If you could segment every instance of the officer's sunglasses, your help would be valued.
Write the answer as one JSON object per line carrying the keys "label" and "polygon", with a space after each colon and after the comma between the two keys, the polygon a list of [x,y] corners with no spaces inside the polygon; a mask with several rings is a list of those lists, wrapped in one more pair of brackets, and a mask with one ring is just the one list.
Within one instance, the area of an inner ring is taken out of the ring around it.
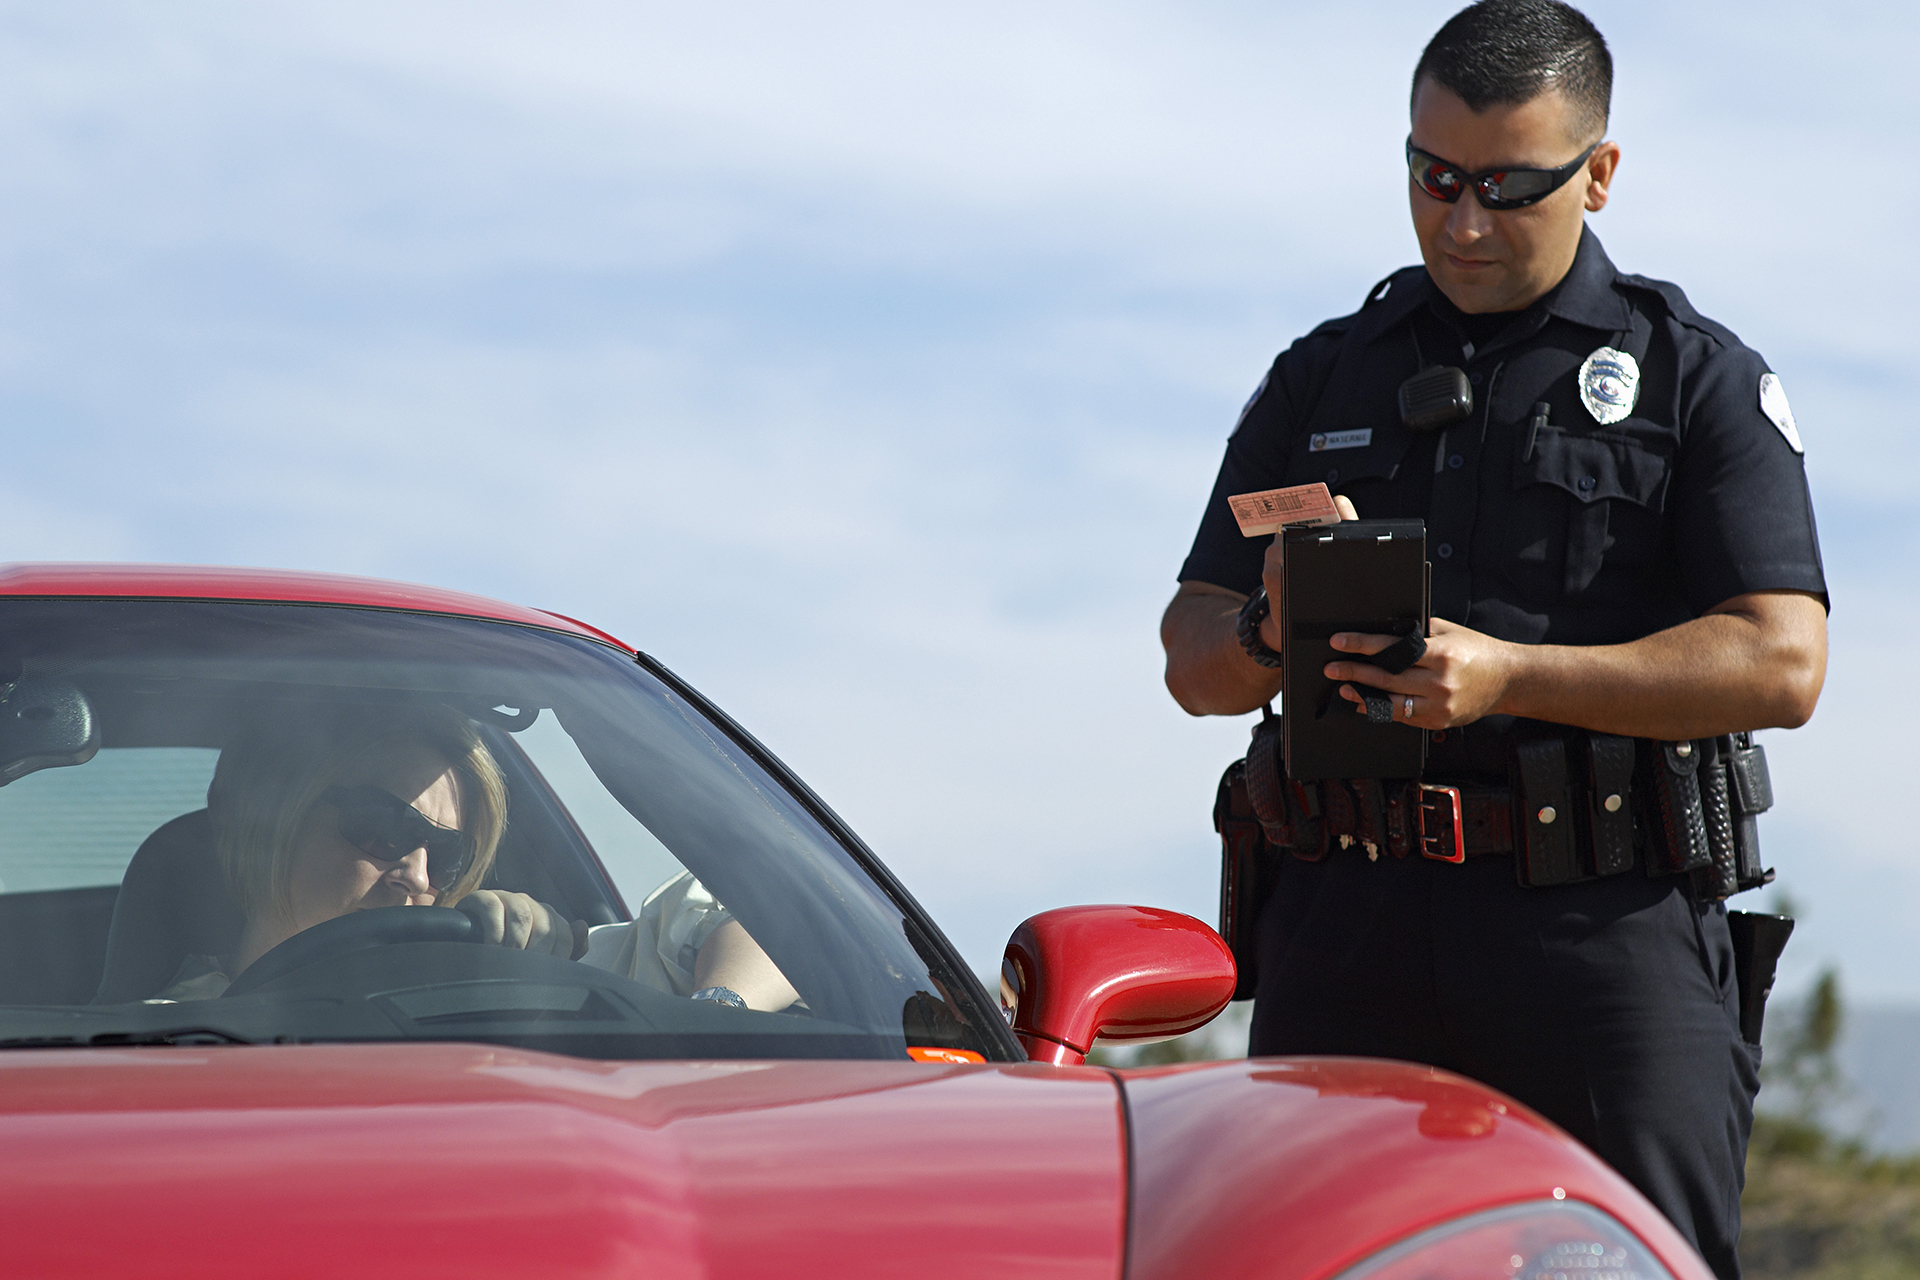
{"label": "officer's sunglasses", "polygon": [[1405,146],[1412,180],[1428,195],[1445,203],[1455,203],[1464,191],[1471,189],[1482,206],[1492,210],[1512,210],[1536,203],[1564,185],[1581,167],[1599,146],[1597,142],[1567,164],[1556,168],[1518,168],[1465,173],[1457,165],[1416,148],[1409,137]]}
{"label": "officer's sunglasses", "polygon": [[368,784],[349,787],[330,787],[319,798],[339,811],[338,831],[343,839],[362,853],[378,861],[400,861],[424,846],[427,852],[427,880],[435,890],[444,890],[456,882],[473,855],[473,840],[467,833],[437,825],[403,800],[380,787]]}

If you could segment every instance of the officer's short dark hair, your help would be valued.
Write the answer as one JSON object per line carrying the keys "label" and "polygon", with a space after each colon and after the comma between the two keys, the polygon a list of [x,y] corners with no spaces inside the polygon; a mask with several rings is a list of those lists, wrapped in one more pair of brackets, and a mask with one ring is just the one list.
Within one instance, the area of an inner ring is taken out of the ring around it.
{"label": "officer's short dark hair", "polygon": [[1612,58],[1602,35],[1584,14],[1561,0],[1480,0],[1457,13],[1437,32],[1423,53],[1412,78],[1415,94],[1426,76],[1457,95],[1476,113],[1495,105],[1522,104],[1551,89],[1558,89],[1575,109],[1581,126],[1577,133],[1597,139],[1605,131],[1610,109]]}

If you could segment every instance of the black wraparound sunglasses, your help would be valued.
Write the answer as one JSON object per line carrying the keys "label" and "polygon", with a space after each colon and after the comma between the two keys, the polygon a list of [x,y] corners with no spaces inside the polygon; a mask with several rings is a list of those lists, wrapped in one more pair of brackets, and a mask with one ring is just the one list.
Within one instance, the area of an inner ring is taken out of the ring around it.
{"label": "black wraparound sunglasses", "polygon": [[427,880],[435,890],[444,890],[455,883],[473,856],[473,840],[467,833],[438,825],[403,800],[380,787],[369,784],[347,787],[330,787],[319,798],[338,809],[340,836],[370,858],[381,861],[400,861],[422,846],[427,850]]}
{"label": "black wraparound sunglasses", "polygon": [[1514,168],[1467,173],[1453,163],[1416,148],[1409,137],[1405,148],[1412,179],[1428,196],[1451,204],[1470,188],[1482,206],[1492,210],[1511,210],[1533,204],[1563,186],[1590,157],[1600,144],[1596,142],[1568,164],[1555,168]]}

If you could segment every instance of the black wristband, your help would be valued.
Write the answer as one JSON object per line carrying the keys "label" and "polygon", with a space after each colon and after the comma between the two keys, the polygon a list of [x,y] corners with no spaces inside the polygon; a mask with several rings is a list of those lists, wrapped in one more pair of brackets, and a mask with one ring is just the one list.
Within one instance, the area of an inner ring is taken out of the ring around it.
{"label": "black wristband", "polygon": [[1260,638],[1260,625],[1271,613],[1271,604],[1263,584],[1248,599],[1238,614],[1235,626],[1236,636],[1249,657],[1261,666],[1273,669],[1282,668],[1284,659],[1281,654],[1270,647]]}

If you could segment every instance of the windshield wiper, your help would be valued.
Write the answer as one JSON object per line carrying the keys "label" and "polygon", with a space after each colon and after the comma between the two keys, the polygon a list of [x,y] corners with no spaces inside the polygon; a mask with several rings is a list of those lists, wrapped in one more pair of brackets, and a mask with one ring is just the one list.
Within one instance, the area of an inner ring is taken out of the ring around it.
{"label": "windshield wiper", "polygon": [[260,1042],[217,1028],[192,1025],[148,1031],[111,1031],[85,1035],[46,1035],[0,1038],[0,1049],[131,1047],[170,1045],[251,1044]]}

